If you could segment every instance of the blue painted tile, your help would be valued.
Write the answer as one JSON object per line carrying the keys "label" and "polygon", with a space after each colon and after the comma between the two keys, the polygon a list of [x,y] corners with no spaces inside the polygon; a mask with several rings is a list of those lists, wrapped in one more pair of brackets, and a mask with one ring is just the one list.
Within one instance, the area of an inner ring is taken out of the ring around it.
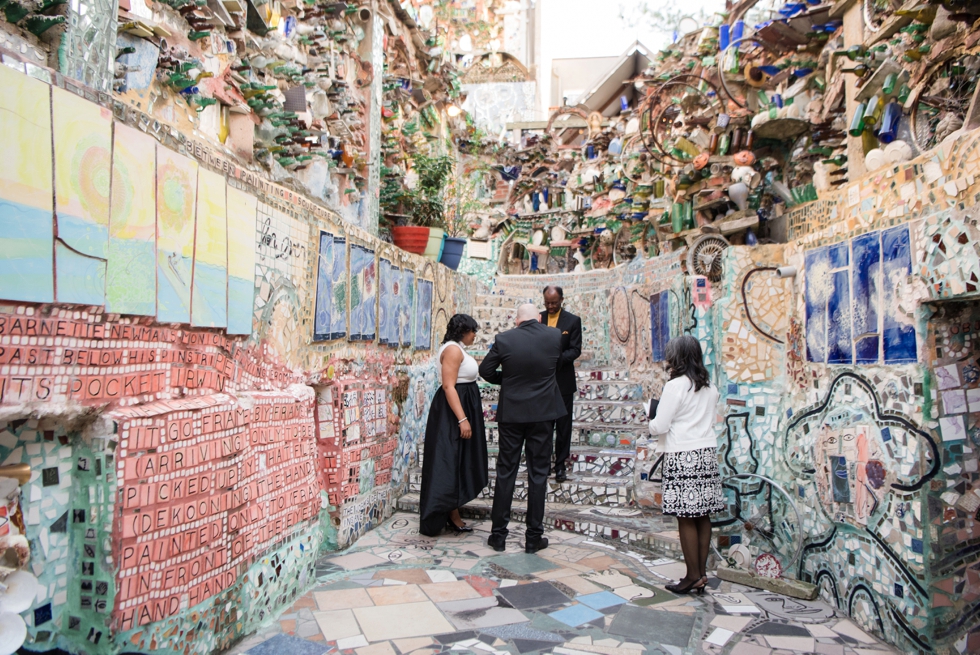
{"label": "blue painted tile", "polygon": [[898,285],[904,285],[912,269],[908,225],[884,231],[882,235],[883,285],[884,296],[883,309],[883,343],[884,359],[886,364],[910,363],[917,361],[917,350],[915,329],[910,320],[899,308]]}
{"label": "blue painted tile", "polygon": [[826,328],[826,305],[831,283],[830,264],[826,247],[805,252],[805,326],[807,353],[807,360],[813,362],[825,362],[827,341]]}
{"label": "blue painted tile", "polygon": [[549,614],[550,617],[565,624],[573,627],[577,627],[596,619],[604,617],[603,614],[584,605],[578,604]]}
{"label": "blue painted tile", "polygon": [[576,597],[576,600],[596,610],[603,610],[618,605],[625,604],[626,600],[617,595],[607,591],[595,593]]}
{"label": "blue painted tile", "polygon": [[322,655],[330,649],[325,645],[282,634],[277,635],[247,651],[247,655]]}
{"label": "blue painted tile", "polygon": [[853,362],[850,313],[850,301],[849,274],[846,270],[832,273],[832,280],[833,290],[827,305],[827,364],[849,364]]}
{"label": "blue painted tile", "polygon": [[852,239],[853,258],[852,281],[852,316],[856,363],[863,364],[877,363],[879,359],[879,316],[880,294],[880,232],[874,232]]}

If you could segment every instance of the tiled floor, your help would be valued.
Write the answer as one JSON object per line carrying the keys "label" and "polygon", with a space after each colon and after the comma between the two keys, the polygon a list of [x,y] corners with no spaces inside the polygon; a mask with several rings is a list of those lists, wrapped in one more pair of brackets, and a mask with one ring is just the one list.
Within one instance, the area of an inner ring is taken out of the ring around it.
{"label": "tiled floor", "polygon": [[489,524],[474,524],[474,534],[433,539],[418,535],[416,514],[397,514],[342,555],[322,559],[317,568],[317,585],[277,619],[268,630],[245,640],[225,655],[439,655],[514,655],[549,652],[558,655],[638,655],[704,653],[724,655],[788,655],[795,653],[830,655],[883,655],[894,652],[822,603],[800,601],[712,579],[705,596],[675,596],[662,588],[685,570],[679,562],[617,552],[575,533],[550,532],[551,546],[535,555],[524,554],[521,526],[513,526],[506,553],[496,553],[486,546]]}

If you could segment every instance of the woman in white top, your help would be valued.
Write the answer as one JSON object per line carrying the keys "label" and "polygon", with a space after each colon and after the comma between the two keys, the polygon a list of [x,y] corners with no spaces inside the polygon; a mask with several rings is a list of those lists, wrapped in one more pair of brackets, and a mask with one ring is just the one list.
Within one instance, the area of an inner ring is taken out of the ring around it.
{"label": "woman in white top", "polygon": [[456,314],[449,320],[442,346],[438,352],[439,375],[441,384],[430,405],[424,443],[420,503],[420,533],[436,537],[445,527],[457,533],[472,531],[460,518],[458,509],[477,497],[488,484],[488,458],[481,397],[477,382],[478,366],[474,358],[465,352],[464,347],[472,345],[478,326],[474,318],[464,314]]}
{"label": "woman in white top", "polygon": [[687,570],[686,576],[675,585],[667,585],[667,589],[676,593],[702,592],[707,584],[706,563],[709,552],[711,535],[710,513],[722,511],[725,507],[717,459],[715,427],[719,393],[710,381],[699,342],[691,336],[682,336],[670,340],[664,351],[670,379],[665,385],[654,418],[648,423],[651,435],[666,435],[662,468],[663,492],[663,513],[677,517],[680,539]]}

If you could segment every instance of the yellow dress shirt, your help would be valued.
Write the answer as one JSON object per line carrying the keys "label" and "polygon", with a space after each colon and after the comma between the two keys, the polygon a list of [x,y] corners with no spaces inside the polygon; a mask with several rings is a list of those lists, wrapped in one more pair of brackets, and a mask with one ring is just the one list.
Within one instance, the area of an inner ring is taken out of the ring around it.
{"label": "yellow dress shirt", "polygon": [[550,327],[557,327],[557,323],[559,319],[561,311],[559,309],[559,312],[553,315],[548,313],[547,318],[547,325]]}

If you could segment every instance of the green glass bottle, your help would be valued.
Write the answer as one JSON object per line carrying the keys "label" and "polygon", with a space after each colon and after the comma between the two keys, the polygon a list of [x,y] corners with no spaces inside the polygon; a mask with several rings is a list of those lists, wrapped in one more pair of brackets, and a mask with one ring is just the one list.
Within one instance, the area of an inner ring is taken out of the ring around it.
{"label": "green glass bottle", "polygon": [[864,118],[866,107],[866,103],[861,102],[857,107],[853,115],[851,123],[848,132],[853,137],[860,137],[864,131]]}
{"label": "green glass bottle", "polygon": [[886,97],[891,96],[894,92],[898,77],[897,73],[889,73],[886,77],[883,84],[882,88],[882,92]]}

